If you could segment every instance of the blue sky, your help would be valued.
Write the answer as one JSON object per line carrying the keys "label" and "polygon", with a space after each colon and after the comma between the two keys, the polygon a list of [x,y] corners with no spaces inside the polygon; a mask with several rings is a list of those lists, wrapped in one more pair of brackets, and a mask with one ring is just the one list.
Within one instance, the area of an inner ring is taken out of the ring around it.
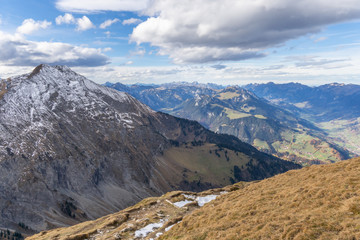
{"label": "blue sky", "polygon": [[0,77],[3,78],[28,72],[40,63],[68,65],[78,72],[99,83],[109,82],[136,83],[159,83],[177,81],[186,81],[211,82],[219,84],[236,84],[259,83],[271,81],[281,83],[293,81],[311,85],[316,85],[337,82],[360,84],[360,0],[334,0],[330,2],[323,0],[299,0],[295,3],[289,0],[218,0],[100,0],[58,0],[54,1],[42,0],[0,0]]}

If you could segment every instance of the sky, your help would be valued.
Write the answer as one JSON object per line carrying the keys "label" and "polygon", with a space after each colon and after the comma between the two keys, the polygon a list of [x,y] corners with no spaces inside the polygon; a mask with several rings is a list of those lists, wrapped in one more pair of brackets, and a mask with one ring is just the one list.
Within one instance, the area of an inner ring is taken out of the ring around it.
{"label": "sky", "polygon": [[77,72],[98,83],[119,82],[126,84],[141,83],[147,84],[184,81],[188,82],[213,83],[225,85],[273,82],[279,83],[294,82],[310,85],[320,85],[334,82],[360,84],[360,0],[181,0],[35,0],[0,0],[0,78],[5,78],[29,72],[39,64],[67,65]]}

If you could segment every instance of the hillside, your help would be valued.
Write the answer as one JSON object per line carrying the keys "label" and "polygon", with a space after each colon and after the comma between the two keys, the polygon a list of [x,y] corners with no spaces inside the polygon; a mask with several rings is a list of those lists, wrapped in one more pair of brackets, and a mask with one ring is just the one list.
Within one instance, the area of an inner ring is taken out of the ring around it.
{"label": "hillside", "polygon": [[335,83],[312,87],[307,86],[297,83],[278,84],[272,83],[264,84],[250,84],[243,87],[253,92],[260,97],[264,98],[281,107],[311,122],[326,132],[331,140],[338,145],[348,149],[357,154],[360,154],[360,126],[359,122],[360,118],[360,107],[358,103],[360,102],[360,85],[350,84],[341,84]]}
{"label": "hillside", "polygon": [[298,170],[290,171],[262,181],[249,183],[240,183],[220,189],[215,189],[200,193],[182,192],[170,192],[158,198],[147,198],[134,206],[104,218],[70,227],[43,232],[28,239],[126,239],[262,239],[360,239],[360,175],[360,158],[332,164],[308,167]]}
{"label": "hillside", "polygon": [[221,133],[231,134],[265,152],[276,155],[283,158],[295,161],[302,164],[328,162],[334,162],[349,158],[347,151],[331,143],[323,131],[309,122],[300,118],[289,112],[273,105],[267,102],[248,91],[239,87],[230,87],[210,95],[200,95],[195,98],[188,100],[172,109],[169,113],[175,116],[195,120],[211,130]]}
{"label": "hillside", "polygon": [[204,128],[196,122],[178,118],[162,113],[157,113],[127,94],[98,85],[64,66],[39,65],[30,73],[3,81],[6,85],[0,103],[0,227],[12,229],[26,234],[56,227],[73,225],[80,222],[97,218],[118,211],[135,203],[146,197],[157,196],[172,190],[193,190],[198,191],[230,184],[237,181],[248,181],[266,178],[300,166],[263,153],[232,136],[216,134]]}
{"label": "hillside", "polygon": [[[157,110],[165,112],[175,116],[197,121],[212,131],[233,135],[265,152],[276,156],[303,164],[313,164],[334,162],[350,158],[353,154],[348,151],[345,144],[336,145],[334,139],[329,137],[327,132],[310,122],[301,118],[297,114],[275,105],[242,88],[235,86],[224,88],[214,88],[210,85],[192,84],[165,84],[157,86],[151,86],[133,85],[129,86],[118,83],[114,84],[106,83],[109,87],[124,91]],[[349,144],[349,148],[353,149],[353,145]]]}
{"label": "hillside", "polygon": [[360,239],[360,178],[359,174],[360,168],[360,158],[329,165],[314,166],[295,171],[291,171],[251,185],[245,188],[220,198],[198,210],[194,211],[191,215],[184,218],[182,222],[174,227],[160,239],[274,239]]}

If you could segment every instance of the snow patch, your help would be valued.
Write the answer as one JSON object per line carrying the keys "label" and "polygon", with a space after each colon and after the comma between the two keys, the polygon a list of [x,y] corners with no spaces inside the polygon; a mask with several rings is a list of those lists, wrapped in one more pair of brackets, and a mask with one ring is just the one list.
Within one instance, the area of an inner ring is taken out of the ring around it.
{"label": "snow patch", "polygon": [[[216,199],[219,195],[215,195],[199,196],[192,195],[186,194],[182,194],[186,199],[182,201],[180,201],[173,203],[172,204],[177,207],[181,208],[190,203],[195,202],[201,207],[205,205],[207,203],[212,201]],[[220,195],[227,193],[226,191],[222,191],[224,192],[220,192]]]}
{"label": "snow patch", "polygon": [[149,224],[142,228],[136,231],[135,232],[135,237],[138,238],[145,237],[150,233],[154,232],[156,229],[161,228],[164,224],[164,220],[162,219],[157,223],[153,223]]}
{"label": "snow patch", "polygon": [[206,195],[208,196],[201,197],[197,197],[196,200],[199,203],[197,204],[201,207],[205,205],[203,204],[205,204],[212,201],[216,199],[219,195]]}
{"label": "snow patch", "polygon": [[179,208],[181,208],[188,204],[194,202],[189,200],[184,200],[182,201],[181,201],[173,203],[173,205],[174,205]]}
{"label": "snow patch", "polygon": [[[165,232],[169,231],[174,226],[179,223],[179,222],[172,225],[171,225],[165,228]],[[181,222],[181,221],[180,221]]]}

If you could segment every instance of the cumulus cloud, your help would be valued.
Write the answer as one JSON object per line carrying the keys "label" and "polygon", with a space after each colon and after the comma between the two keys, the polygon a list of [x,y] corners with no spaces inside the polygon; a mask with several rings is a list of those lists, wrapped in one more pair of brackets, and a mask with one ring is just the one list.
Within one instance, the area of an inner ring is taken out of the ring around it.
{"label": "cumulus cloud", "polygon": [[82,18],[74,18],[72,14],[67,13],[63,15],[65,16],[60,15],[57,17],[56,17],[55,21],[57,25],[66,24],[75,24],[77,25],[76,30],[79,31],[85,31],[95,27],[95,26],[87,16],[83,16]]}
{"label": "cumulus cloud", "polygon": [[142,22],[142,21],[141,19],[133,18],[129,18],[131,19],[127,19],[123,20],[122,24],[125,25],[138,24]]}
{"label": "cumulus cloud", "polygon": [[109,60],[108,57],[102,54],[100,49],[81,47],[59,42],[38,42],[26,40],[20,35],[12,35],[4,33],[0,31],[0,61],[1,65],[14,66],[33,66],[41,63],[54,64],[73,66],[102,66],[107,64]]}
{"label": "cumulus cloud", "polygon": [[34,21],[36,20],[29,18],[31,19],[25,19],[22,24],[22,25],[17,28],[17,32],[21,34],[27,35],[32,33],[40,29],[45,29],[49,27],[52,23],[45,20],[43,21]]}
{"label": "cumulus cloud", "polygon": [[115,19],[110,20],[112,19],[110,19],[103,22],[100,26],[101,29],[104,29],[108,27],[117,22],[119,22],[119,19],[115,18]]}
{"label": "cumulus cloud", "polygon": [[81,31],[85,31],[95,27],[94,25],[88,17],[84,16],[82,18],[78,18],[76,19],[77,23],[77,27],[76,30]]}
{"label": "cumulus cloud", "polygon": [[68,12],[87,13],[103,11],[139,11],[143,10],[147,7],[149,0],[100,0],[102,1],[94,0],[56,0],[56,6],[59,10]]}
{"label": "cumulus cloud", "polygon": [[131,35],[131,41],[138,43],[148,43],[159,48],[159,54],[169,55],[175,63],[199,63],[223,60],[239,60],[264,56],[263,51],[267,48],[276,46],[288,40],[311,33],[317,32],[327,25],[360,18],[360,5],[358,0],[335,0],[331,1],[321,0],[300,0],[296,1],[282,0],[271,1],[265,0],[224,0],[220,1],[198,0],[153,0],[149,6],[143,13],[150,17],[136,27]]}
{"label": "cumulus cloud", "polygon": [[72,14],[67,13],[65,14],[63,15],[65,16],[61,16],[61,15],[56,18],[55,21],[57,25],[66,24],[75,24],[76,22],[76,21]]}

